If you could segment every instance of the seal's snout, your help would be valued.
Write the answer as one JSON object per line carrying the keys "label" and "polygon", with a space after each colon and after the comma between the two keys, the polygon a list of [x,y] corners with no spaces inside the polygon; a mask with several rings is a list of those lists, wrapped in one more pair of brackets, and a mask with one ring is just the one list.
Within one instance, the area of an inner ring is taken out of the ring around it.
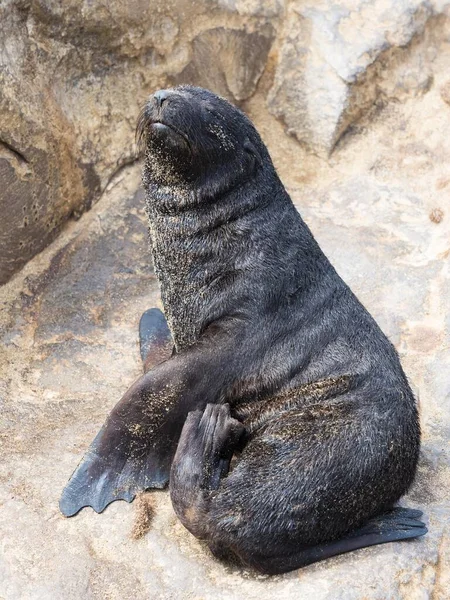
{"label": "seal's snout", "polygon": [[154,93],[153,98],[154,102],[158,108],[161,108],[163,103],[167,100],[171,93],[167,90],[163,89]]}
{"label": "seal's snout", "polygon": [[166,158],[173,162],[174,158],[178,162],[183,154],[184,158],[190,151],[187,136],[183,129],[183,122],[180,118],[179,102],[180,96],[176,91],[169,89],[161,89],[151,95],[142,110],[139,117],[136,130],[136,141],[140,152],[146,149],[158,152],[161,161],[161,152],[166,152]]}

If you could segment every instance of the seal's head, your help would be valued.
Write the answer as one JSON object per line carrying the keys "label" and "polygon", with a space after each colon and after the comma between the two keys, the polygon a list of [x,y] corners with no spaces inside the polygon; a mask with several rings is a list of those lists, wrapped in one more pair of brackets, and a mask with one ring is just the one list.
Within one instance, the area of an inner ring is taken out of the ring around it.
{"label": "seal's head", "polygon": [[158,184],[172,184],[176,181],[194,185],[215,180],[221,188],[234,184],[244,177],[251,176],[257,167],[262,164],[262,156],[267,153],[264,145],[250,120],[238,109],[224,99],[207,90],[191,86],[181,86],[176,88],[160,90],[151,96],[141,112],[137,126],[137,142],[141,149],[145,149],[147,178]]}

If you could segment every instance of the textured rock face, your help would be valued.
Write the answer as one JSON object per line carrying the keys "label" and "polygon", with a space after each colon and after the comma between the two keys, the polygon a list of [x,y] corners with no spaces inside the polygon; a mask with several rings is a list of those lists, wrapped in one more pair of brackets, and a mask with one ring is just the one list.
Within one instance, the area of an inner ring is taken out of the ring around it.
{"label": "textured rock face", "polygon": [[0,284],[4,282],[32,256],[41,250],[59,233],[62,224],[71,215],[79,215],[97,200],[109,180],[119,168],[135,159],[134,130],[138,112],[150,92],[169,83],[186,82],[208,86],[236,101],[245,99],[251,95],[265,66],[275,31],[269,20],[274,17],[276,7],[268,12],[269,16],[253,16],[255,12],[227,6],[221,8],[206,2],[171,1],[87,2],[80,0],[9,0],[0,7],[0,193]]}
{"label": "textured rock face", "polygon": [[371,109],[387,101],[404,101],[426,92],[432,83],[432,66],[444,36],[450,0],[338,0],[297,0],[287,3],[280,0],[150,1],[5,0],[0,8],[0,282],[4,282],[31,257],[53,240],[69,216],[77,217],[97,200],[116,171],[135,159],[134,128],[138,112],[149,93],[162,86],[179,83],[203,85],[243,105],[255,94],[260,96],[288,131],[315,153],[328,155],[346,130]]}
{"label": "textured rock face", "polygon": [[377,113],[361,120],[344,138],[330,158],[316,157],[283,131],[283,125],[267,111],[264,94],[254,94],[245,105],[267,143],[281,177],[301,213],[334,266],[366,306],[399,351],[403,366],[419,399],[423,439],[418,477],[404,504],[422,509],[430,532],[422,539],[364,549],[284,575],[271,578],[219,562],[176,520],[167,491],[149,492],[139,504],[113,503],[101,516],[86,508],[75,518],[65,519],[58,512],[58,500],[65,483],[114,404],[141,372],[138,344],[138,323],[141,312],[160,303],[148,247],[142,190],[138,192],[139,166],[129,166],[115,176],[101,200],[76,223],[70,223],[59,237],[0,290],[0,599],[5,600],[242,600],[293,600],[448,600],[450,585],[450,455],[448,442],[450,431],[450,280],[449,276],[450,110],[446,93],[450,60],[450,36],[445,36],[432,67],[433,81],[428,92],[380,108]]}
{"label": "textured rock face", "polygon": [[84,186],[81,172],[76,168],[75,139],[53,92],[47,85],[48,78],[42,75],[46,62],[38,54],[45,54],[45,49],[33,48],[28,39],[26,19],[22,11],[3,5],[0,9],[0,169],[0,283],[4,282],[12,273],[28,259],[43,248],[59,231],[61,224],[70,213],[84,204],[89,196],[89,186]]}
{"label": "textured rock face", "polygon": [[434,58],[435,52],[433,36],[436,16],[446,14],[449,2],[431,2],[427,0],[377,0],[369,3],[364,0],[318,1],[291,2],[285,19],[279,60],[276,70],[274,83],[268,98],[270,109],[274,115],[283,119],[289,132],[318,152],[329,153],[345,130],[372,106],[378,98],[401,101],[424,92],[431,86],[432,75],[429,64]]}
{"label": "textured rock face", "polygon": [[249,33],[244,30],[233,30],[222,28],[208,30],[195,38],[192,43],[192,59],[183,71],[174,79],[174,83],[190,83],[194,82],[199,86],[211,89],[232,101],[242,101],[248,99],[254,92],[258,81],[265,67],[268,53],[272,44],[274,33],[273,27],[269,24],[257,31]]}

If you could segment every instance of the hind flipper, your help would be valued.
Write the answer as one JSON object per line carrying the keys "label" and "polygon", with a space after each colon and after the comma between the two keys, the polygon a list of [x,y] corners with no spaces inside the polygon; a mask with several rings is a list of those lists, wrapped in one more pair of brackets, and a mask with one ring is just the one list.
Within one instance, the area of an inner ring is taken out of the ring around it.
{"label": "hind flipper", "polygon": [[211,340],[205,335],[200,342],[157,366],[137,380],[112,411],[65,488],[60,501],[60,510],[66,516],[72,516],[84,507],[90,506],[97,512],[102,512],[107,505],[116,500],[124,500],[131,502],[138,492],[150,488],[164,488],[168,482],[171,463],[184,422],[188,412],[204,408],[208,402],[216,402],[229,379],[229,373],[222,367],[231,363],[236,345],[230,335],[223,340],[217,335]]}
{"label": "hind flipper", "polygon": [[160,363],[170,358],[172,354],[174,343],[167,322],[162,311],[156,308],[151,308],[144,312],[141,317],[139,325],[139,336],[141,357],[144,367],[144,373],[146,373]]}
{"label": "hind flipper", "polygon": [[423,522],[418,519],[423,513],[417,510],[398,507],[371,520],[359,529],[348,534],[345,538],[325,544],[303,549],[297,553],[286,556],[270,557],[253,557],[249,564],[260,571],[269,574],[278,574],[286,572],[341,554],[367,547],[384,543],[412,539],[427,534],[427,529]]}
{"label": "hind flipper", "polygon": [[199,538],[204,538],[204,531],[208,526],[208,516],[204,504],[204,497],[214,490],[218,489],[222,478],[228,473],[230,463],[233,453],[245,431],[244,425],[230,416],[230,408],[228,404],[208,404],[203,412],[199,411],[190,412],[187,418],[182,431],[170,472],[170,492],[173,508],[185,527]]}

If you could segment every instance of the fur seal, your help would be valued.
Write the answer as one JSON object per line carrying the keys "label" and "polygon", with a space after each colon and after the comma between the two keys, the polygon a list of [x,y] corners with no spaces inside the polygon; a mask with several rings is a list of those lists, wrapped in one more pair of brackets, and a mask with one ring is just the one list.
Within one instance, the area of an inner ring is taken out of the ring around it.
{"label": "fur seal", "polygon": [[282,573],[340,553],[380,543],[417,537],[427,533],[418,511],[394,506],[414,480],[420,445],[420,430],[416,403],[393,346],[328,261],[279,180],[267,150],[248,117],[225,100],[204,89],[186,86],[156,92],[144,107],[136,131],[145,151],[143,177],[155,267],[160,283],[167,326],[162,314],[153,308],[141,319],[141,346],[146,369],[113,410],[63,492],[59,507],[68,516],[89,505],[99,512],[115,499],[131,500],[139,490],[169,485],[173,506],[183,525],[221,557],[233,557],[264,573]]}

